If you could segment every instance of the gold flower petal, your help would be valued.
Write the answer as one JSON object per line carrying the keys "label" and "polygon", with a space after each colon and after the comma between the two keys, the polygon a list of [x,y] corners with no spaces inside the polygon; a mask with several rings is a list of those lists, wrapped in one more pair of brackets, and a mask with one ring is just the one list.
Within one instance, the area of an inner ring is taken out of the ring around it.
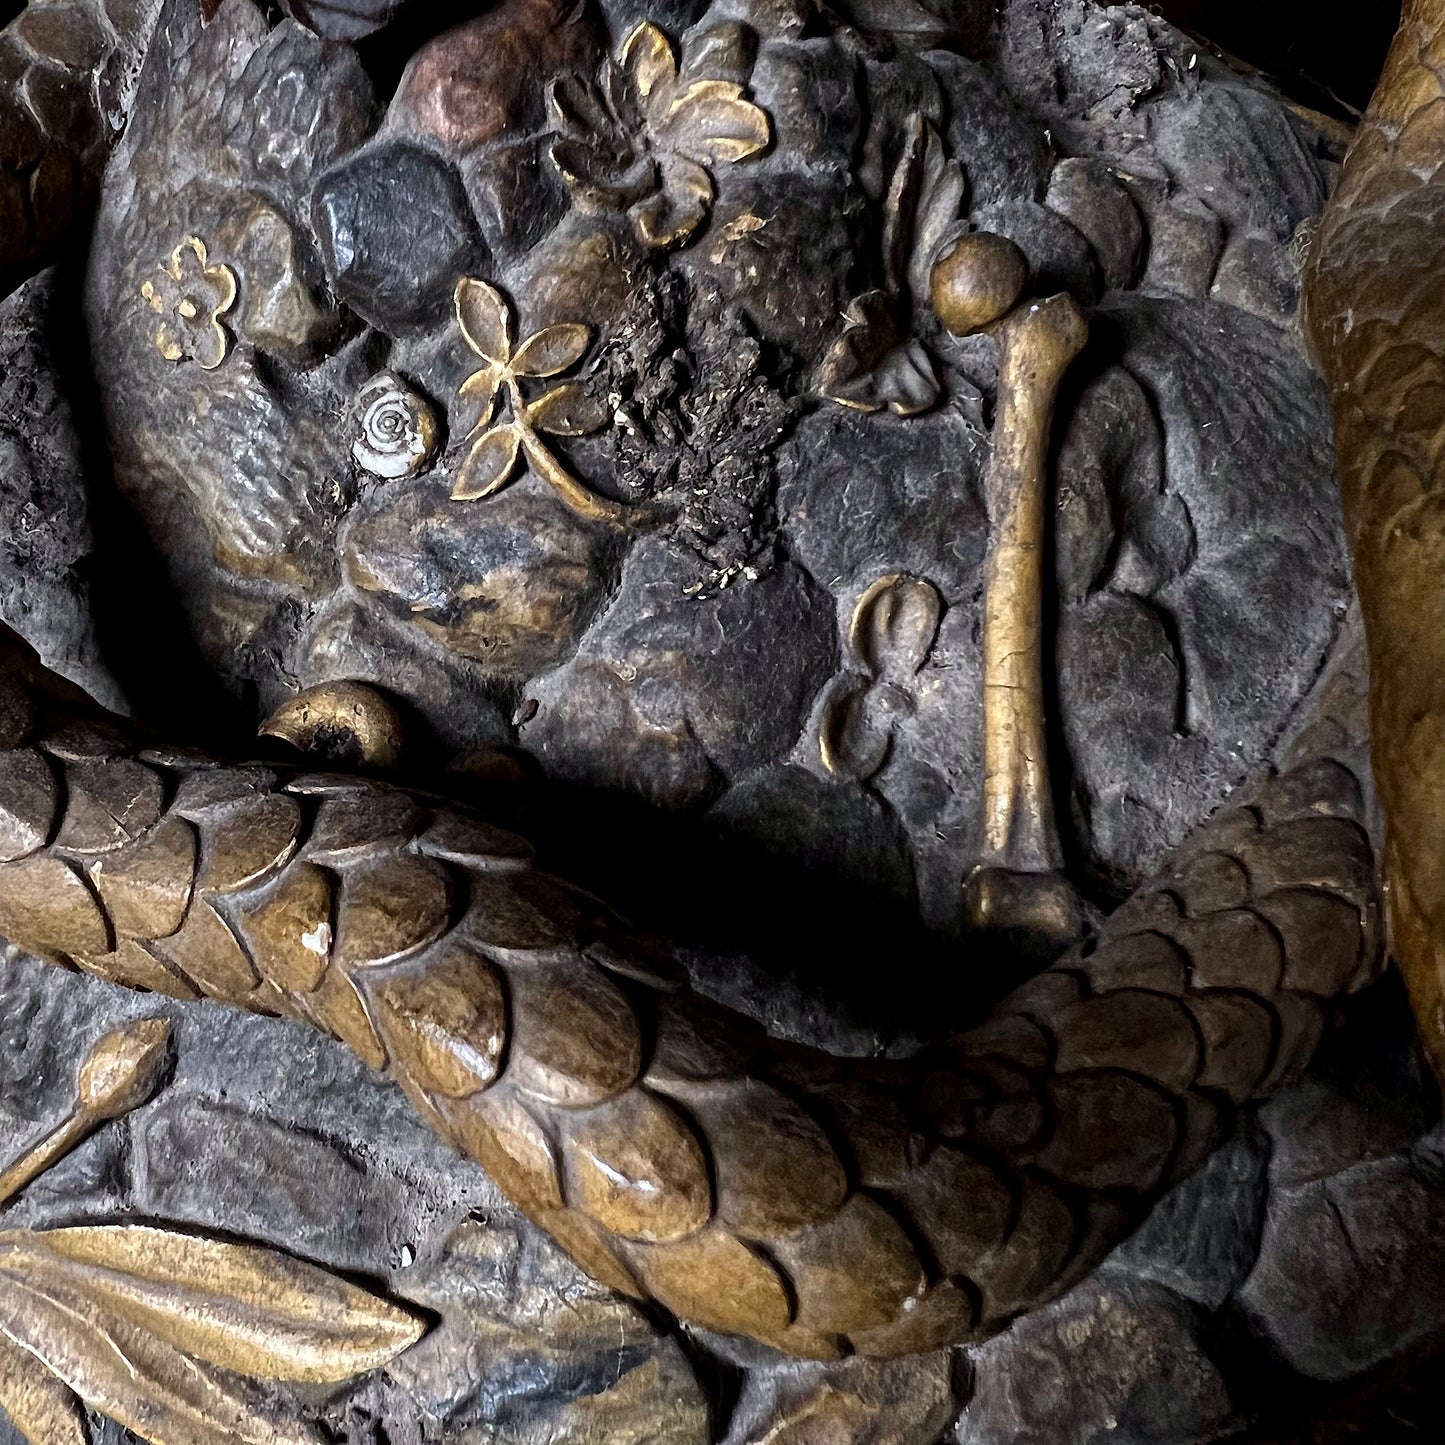
{"label": "gold flower petal", "polygon": [[493,362],[469,375],[459,388],[458,397],[466,400],[471,408],[475,408],[476,414],[466,430],[471,431],[490,423],[494,414],[497,396],[505,369]]}
{"label": "gold flower petal", "polygon": [[734,163],[764,150],[771,141],[771,127],[767,112],[744,98],[741,86],[721,80],[700,80],[683,89],[669,107],[668,119],[676,128],[680,148],[697,157],[719,163]]}
{"label": "gold flower petal", "polygon": [[515,374],[542,378],[560,373],[578,362],[586,352],[590,343],[590,327],[580,323],[561,323],[544,328],[526,339],[515,354],[512,365]]}
{"label": "gold flower petal", "polygon": [[203,274],[205,278],[216,290],[218,297],[212,313],[215,318],[230,312],[236,300],[238,289],[235,273],[229,266],[218,263],[204,268]]}
{"label": "gold flower petal", "polygon": [[451,494],[452,501],[476,500],[496,492],[506,484],[515,470],[521,444],[520,428],[513,422],[493,427],[480,436],[463,463]]}
{"label": "gold flower petal", "polygon": [[643,22],[636,27],[626,39],[618,56],[618,63],[627,73],[641,98],[646,99],[656,89],[670,84],[677,78],[677,62],[671,44],[663,32],[651,22]]}
{"label": "gold flower petal", "polygon": [[224,328],[218,320],[213,317],[210,326],[198,334],[194,343],[194,358],[201,369],[212,370],[219,366],[227,354],[229,339]]}
{"label": "gold flower petal", "polygon": [[457,282],[454,298],[457,317],[463,335],[471,349],[486,360],[504,366],[509,362],[511,353],[510,326],[510,308],[500,293],[489,285],[475,278],[465,277]]}
{"label": "gold flower petal", "polygon": [[579,381],[571,381],[554,388],[533,402],[528,409],[527,420],[529,425],[539,431],[558,436],[573,436],[586,435],[601,429],[607,422],[607,412]]}
{"label": "gold flower petal", "polygon": [[184,353],[182,346],[172,335],[166,323],[162,322],[155,332],[155,344],[164,358],[172,362],[178,362],[183,359]]}

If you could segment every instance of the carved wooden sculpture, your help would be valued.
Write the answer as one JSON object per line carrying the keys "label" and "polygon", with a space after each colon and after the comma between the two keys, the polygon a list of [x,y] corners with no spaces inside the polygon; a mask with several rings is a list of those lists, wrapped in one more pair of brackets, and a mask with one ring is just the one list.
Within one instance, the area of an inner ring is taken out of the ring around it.
{"label": "carved wooden sculpture", "polygon": [[10,641],[3,669],[7,751],[0,755],[0,933],[27,950],[122,983],[297,1018],[329,1031],[397,1080],[421,1113],[601,1280],[711,1328],[744,1333],[798,1354],[899,1353],[986,1335],[1078,1279],[1220,1141],[1238,1107],[1269,1092],[1312,1054],[1331,1001],[1373,979],[1380,963],[1373,864],[1355,778],[1338,763],[1313,759],[1207,825],[1167,875],[1116,913],[1088,953],[1074,952],[1010,997],[979,1027],[902,1064],[854,1062],[779,1044],[690,992],[679,969],[590,898],[537,871],[525,842],[467,815],[361,779],[227,766],[145,744],[41,669],[19,640]]}
{"label": "carved wooden sculpture", "polygon": [[1440,865],[1440,840],[1445,837],[1445,798],[1438,784],[1445,746],[1445,600],[1439,586],[1442,541],[1440,440],[1445,422],[1445,291],[1440,284],[1445,258],[1445,172],[1445,5],[1436,0],[1410,0],[1378,87],[1315,243],[1307,293],[1307,321],[1314,348],[1332,388],[1341,486],[1369,641],[1372,690],[1371,735],[1374,769],[1389,819],[1388,874],[1393,943],[1434,1068],[1445,1078],[1445,878]]}
{"label": "carved wooden sculpture", "polygon": [[[1359,783],[1342,761],[1305,751],[1296,766],[1212,820],[1090,940],[1003,1001],[983,1023],[902,1063],[847,1060],[779,1042],[693,993],[665,950],[635,935],[600,903],[537,870],[527,843],[460,810],[358,777],[282,773],[157,746],[45,671],[19,639],[6,638],[0,683],[0,934],[31,953],[131,986],[288,1016],[332,1033],[400,1084],[420,1113],[600,1280],[709,1328],[745,1334],[799,1355],[893,1354],[982,1337],[1077,1281],[1221,1140],[1237,1110],[1273,1090],[1310,1058],[1333,1002],[1373,980],[1381,966],[1375,874]],[[1074,301],[1022,302],[1015,258],[1004,252],[992,292],[947,294],[949,252],[934,277],[939,318],[959,331],[1002,321],[1007,392],[995,454],[998,507],[988,623],[989,863],[1032,874],[1055,862],[1042,741],[1038,550],[1052,396],[1086,329]],[[582,358],[588,328],[564,317],[514,349],[506,301],[492,287],[464,281],[456,296],[463,333],[483,364],[469,385],[485,402],[461,500],[504,488],[522,457],[576,513],[613,525],[621,515],[564,470],[536,435],[550,418],[563,436],[583,429],[560,402],[522,396],[518,376],[551,377]],[[724,160],[756,155],[769,134],[735,81],[700,80],[722,129],[677,140],[655,101],[647,105],[647,186],[619,192],[641,246],[681,244],[708,212],[713,184],[687,145]],[[235,275],[187,238],[150,281],[158,350],[208,366],[224,360]],[[891,331],[904,284],[896,277],[879,304],[876,386],[838,385],[846,404],[916,411],[930,385],[916,352]],[[646,96],[672,94],[678,62],[661,32],[642,26],[618,57]],[[384,386],[401,425],[398,469],[432,451],[423,410]],[[937,622],[927,584],[889,575],[886,595]],[[587,186],[580,138],[556,158],[568,183]],[[7,264],[34,265],[51,237],[32,229]],[[0,90],[0,136],[20,129],[16,87]],[[1401,423],[1434,437],[1434,391]],[[1425,94],[1419,74],[1396,62],[1402,107]],[[204,308],[169,278],[210,284]],[[522,357],[533,344],[556,349],[528,372]],[[490,426],[499,386],[512,418]],[[934,192],[949,193],[947,167],[933,167]],[[370,436],[357,461],[381,457]]]}

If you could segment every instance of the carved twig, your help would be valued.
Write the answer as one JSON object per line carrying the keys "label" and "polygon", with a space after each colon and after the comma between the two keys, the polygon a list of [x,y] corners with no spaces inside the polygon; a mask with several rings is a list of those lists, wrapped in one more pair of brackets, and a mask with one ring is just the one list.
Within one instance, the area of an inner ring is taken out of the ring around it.
{"label": "carved twig", "polygon": [[22,1154],[10,1167],[0,1174],[0,1204],[4,1203],[82,1142],[102,1124],[140,1107],[152,1097],[161,1082],[169,1056],[171,1025],[165,1018],[137,1020],[106,1033],[91,1049],[79,1071],[76,1103],[71,1112],[60,1124]]}

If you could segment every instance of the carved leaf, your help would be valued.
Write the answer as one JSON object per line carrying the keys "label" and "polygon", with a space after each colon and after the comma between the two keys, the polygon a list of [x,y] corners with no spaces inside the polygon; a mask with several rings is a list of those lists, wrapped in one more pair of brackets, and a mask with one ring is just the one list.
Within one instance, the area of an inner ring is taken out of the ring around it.
{"label": "carved leaf", "polygon": [[463,501],[474,500],[489,495],[504,486],[515,470],[521,443],[520,430],[513,422],[493,427],[480,436],[463,463],[451,494],[452,500]]}
{"label": "carved leaf", "polygon": [[320,1268],[268,1248],[194,1236],[145,1226],[92,1226],[0,1235],[0,1269],[47,1294],[52,1284],[81,1293],[91,1302],[89,1313],[95,1320],[121,1319],[207,1363],[257,1378],[332,1383],[379,1367],[418,1340],[426,1327],[416,1316]]}
{"label": "carved leaf", "polygon": [[922,182],[923,160],[929,126],[921,114],[915,113],[908,119],[902,149],[892,174],[884,203],[882,250],[884,272],[890,291],[896,295],[899,291],[905,274],[914,214]]}
{"label": "carved leaf", "polygon": [[454,297],[458,323],[469,346],[484,359],[504,366],[509,362],[511,353],[510,328],[510,308],[499,292],[489,285],[474,278],[464,277],[457,284]]}
{"label": "carved leaf", "polygon": [[706,216],[714,194],[711,178],[703,167],[682,157],[670,156],[664,162],[661,189],[632,208],[632,214],[639,236],[650,248],[667,247],[690,236]]}
{"label": "carved leaf", "polygon": [[619,63],[630,79],[640,97],[646,99],[653,91],[674,81],[677,75],[677,63],[671,44],[664,33],[652,22],[642,22],[628,35],[619,54]]}
{"label": "carved leaf", "polygon": [[218,1438],[250,1445],[319,1445],[318,1435],[267,1400],[253,1386],[185,1356],[170,1345],[121,1318],[101,1319],[92,1300],[58,1280],[47,1280],[43,1289],[32,1287],[27,1270],[25,1278],[10,1277],[0,1296],[0,1330],[16,1345],[43,1360],[60,1381],[93,1408],[109,1416],[153,1445],[214,1445]]}
{"label": "carved leaf", "polygon": [[528,411],[528,422],[536,430],[559,436],[575,436],[591,434],[605,425],[608,419],[605,407],[579,382],[568,382],[549,391],[532,404]]}
{"label": "carved leaf", "polygon": [[469,406],[467,432],[489,424],[493,417],[503,369],[495,363],[490,363],[468,377],[459,388],[458,397],[466,401]]}
{"label": "carved leaf", "polygon": [[731,82],[711,79],[693,82],[671,103],[668,119],[676,127],[680,146],[692,155],[718,163],[733,163],[754,155],[767,147],[772,136],[768,113],[744,98],[741,86]]}
{"label": "carved leaf", "polygon": [[820,759],[830,773],[865,782],[878,772],[887,760],[892,738],[891,718],[873,705],[869,679],[853,675],[838,680],[824,705],[819,732]]}
{"label": "carved leaf", "polygon": [[544,328],[526,339],[516,353],[512,364],[515,374],[541,378],[553,376],[576,364],[585,354],[590,343],[590,327],[580,323],[561,323]]}
{"label": "carved leaf", "polygon": [[967,180],[961,165],[948,157],[942,140],[932,125],[926,123],[920,182],[913,217],[911,251],[908,259],[907,280],[916,307],[928,305],[931,267],[941,250],[962,228],[961,216],[967,189]]}
{"label": "carved leaf", "polygon": [[0,1405],[15,1427],[30,1445],[88,1445],[80,1404],[74,1393],[44,1366],[35,1355],[13,1343],[8,1337],[0,1334]]}
{"label": "carved leaf", "polygon": [[912,416],[929,409],[938,399],[940,390],[929,354],[919,341],[911,341],[887,354],[872,376],[870,394],[880,407],[885,407],[901,416]]}
{"label": "carved leaf", "polygon": [[686,40],[680,74],[684,80],[707,79],[731,80],[742,84],[751,72],[756,51],[756,36],[749,26],[736,21],[725,21],[713,25],[700,35]]}
{"label": "carved leaf", "polygon": [[651,158],[628,151],[619,154],[597,143],[573,139],[560,139],[552,143],[549,152],[553,164],[566,185],[580,200],[597,207],[619,209],[649,194],[657,185],[657,167]]}
{"label": "carved leaf", "polygon": [[873,677],[902,682],[917,673],[926,661],[933,644],[941,614],[941,600],[935,587],[923,578],[892,573],[873,582],[855,606],[850,628],[850,643]]}
{"label": "carved leaf", "polygon": [[939,388],[928,353],[918,341],[901,339],[885,293],[874,291],[854,300],[847,309],[848,325],[825,356],[818,373],[817,389],[821,395],[842,405],[870,412],[887,408],[904,417],[926,410],[938,400]]}

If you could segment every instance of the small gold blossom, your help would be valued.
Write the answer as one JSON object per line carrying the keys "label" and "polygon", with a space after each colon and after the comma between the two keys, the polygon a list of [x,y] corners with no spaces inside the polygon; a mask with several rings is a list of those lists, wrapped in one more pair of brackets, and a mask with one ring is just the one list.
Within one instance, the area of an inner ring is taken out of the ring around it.
{"label": "small gold blossom", "polygon": [[230,340],[220,318],[231,310],[238,292],[235,271],[222,263],[209,263],[206,245],[197,237],[189,237],[172,251],[168,265],[159,269],[159,280],[147,279],[139,289],[153,312],[161,318],[155,332],[155,345],[168,361],[194,360],[202,369],[215,369],[226,356]]}
{"label": "small gold blossom", "polygon": [[[590,520],[618,523],[626,513],[621,505],[590,492],[567,471],[538,434],[578,437],[600,429],[607,419],[579,381],[560,382],[529,402],[522,394],[521,378],[553,378],[580,362],[590,343],[590,328],[578,322],[547,326],[513,347],[511,307],[497,290],[478,279],[462,278],[455,291],[456,317],[467,344],[486,363],[463,383],[458,394],[476,410],[472,444],[451,493],[453,500],[468,501],[491,495],[506,485],[522,459],[577,513]],[[506,416],[497,420],[499,403]]]}
{"label": "small gold blossom", "polygon": [[721,25],[701,36],[681,67],[669,39],[649,21],[634,28],[615,59],[605,62],[598,86],[567,76],[555,83],[549,97],[561,135],[551,146],[551,160],[575,196],[586,204],[627,210],[638,236],[648,247],[663,248],[688,239],[708,214],[715,196],[711,167],[738,162],[764,150],[772,139],[768,114],[745,97],[743,86],[720,72],[738,73],[745,46],[740,25]]}

